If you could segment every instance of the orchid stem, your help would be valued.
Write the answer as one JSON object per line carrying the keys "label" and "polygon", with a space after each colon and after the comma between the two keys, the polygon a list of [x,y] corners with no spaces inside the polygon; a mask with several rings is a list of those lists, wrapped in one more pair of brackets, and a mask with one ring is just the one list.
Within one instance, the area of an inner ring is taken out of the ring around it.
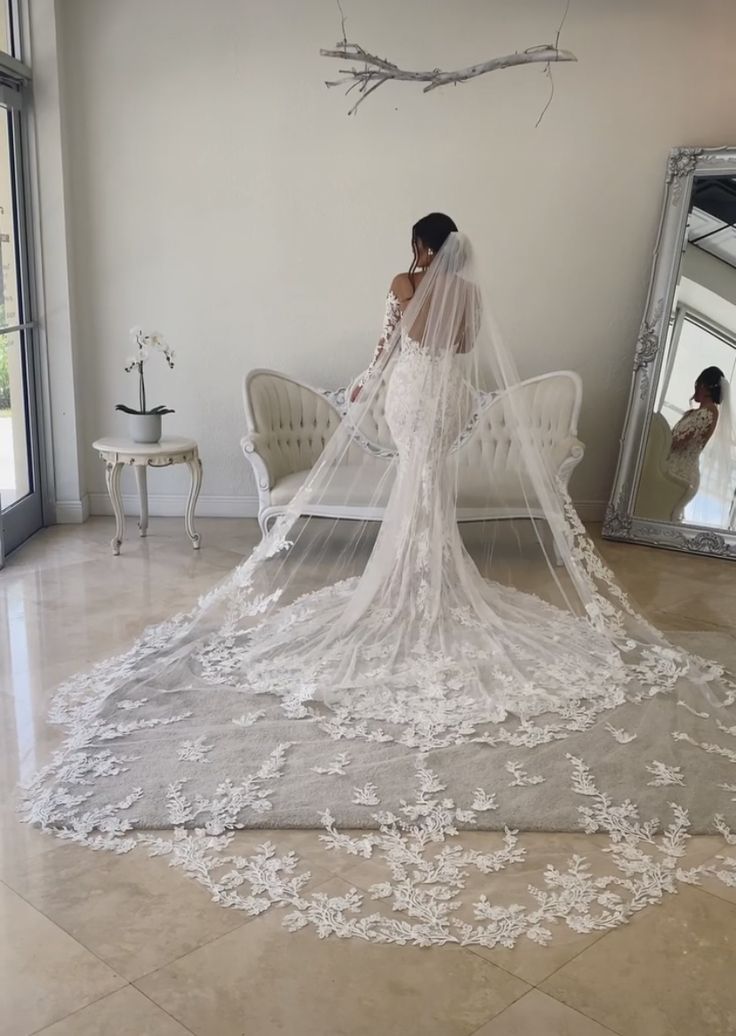
{"label": "orchid stem", "polygon": [[[138,363],[139,375],[139,401],[140,411],[142,414],[146,414],[146,400],[144,374],[144,361],[141,353],[141,358]],[[143,348],[143,343],[141,342],[139,337],[137,340],[139,346],[139,350]]]}

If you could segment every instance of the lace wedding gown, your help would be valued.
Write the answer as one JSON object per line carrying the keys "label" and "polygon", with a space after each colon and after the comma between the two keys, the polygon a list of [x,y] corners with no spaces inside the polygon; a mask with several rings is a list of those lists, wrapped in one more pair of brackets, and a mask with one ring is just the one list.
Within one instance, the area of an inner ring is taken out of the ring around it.
{"label": "lace wedding gown", "polygon": [[672,431],[672,445],[665,462],[666,471],[688,483],[696,493],[700,480],[700,458],[719,416],[706,406],[686,412],[675,425]]}
{"label": "lace wedding gown", "polygon": [[[540,460],[536,428],[512,390],[518,378],[501,346],[486,336],[466,240],[451,234],[405,312],[390,295],[382,344],[361,391],[286,514],[245,562],[190,613],[148,631],[130,651],[72,679],[58,691],[50,716],[66,728],[66,740],[26,790],[22,815],[63,838],[122,853],[140,844],[193,876],[217,901],[255,915],[274,905],[290,908],[286,926],[380,942],[512,945],[521,936],[546,943],[561,920],[578,932],[613,927],[683,883],[713,877],[736,886],[736,859],[687,863],[689,829],[722,833],[725,845],[736,843],[733,832],[736,752],[736,686],[723,667],[670,642],[634,609],[597,553],[566,494]],[[529,505],[529,537],[510,524],[507,541],[518,546],[518,564],[499,547],[476,565],[457,530],[458,442],[482,417],[480,363],[490,354],[514,463],[524,472],[517,488]],[[366,555],[364,525],[339,522],[320,535],[299,517],[332,486],[362,476],[352,468],[353,439],[372,436],[370,402],[386,381],[385,417],[394,446],[380,530]],[[245,826],[300,827],[323,825],[325,850],[384,860],[387,879],[372,887],[371,898],[391,901],[390,916],[371,908],[355,890],[343,896],[308,895],[286,831],[249,854],[238,851],[237,831]],[[528,860],[519,828],[607,834],[606,872],[594,875],[580,855],[552,868],[542,845],[538,879],[523,902],[504,900],[503,873]],[[464,844],[464,829],[475,825],[504,833],[492,852]],[[533,515],[541,509],[564,565],[555,567]],[[494,883],[473,900],[463,894],[469,878],[492,874]],[[338,830],[337,822],[366,831],[354,838]]]}
{"label": "lace wedding gown", "polygon": [[[577,716],[581,708],[591,715],[624,700],[624,690],[633,680],[607,636],[597,634],[580,618],[529,593],[483,578],[462,542],[455,514],[455,475],[448,457],[473,411],[473,393],[468,380],[468,356],[448,343],[443,353],[433,353],[403,328],[400,303],[392,291],[387,297],[386,316],[377,357],[395,333],[398,351],[387,383],[385,416],[398,456],[397,474],[375,544],[363,574],[304,596],[254,627],[227,639],[213,638],[199,655],[205,678],[214,683],[236,679],[242,691],[280,696],[289,716],[308,715],[307,705],[321,702],[357,723],[368,720],[410,727],[412,739],[422,729],[427,746],[457,741],[477,723],[501,723],[511,713],[526,721],[550,711]],[[666,668],[659,664],[651,669],[664,681]]]}

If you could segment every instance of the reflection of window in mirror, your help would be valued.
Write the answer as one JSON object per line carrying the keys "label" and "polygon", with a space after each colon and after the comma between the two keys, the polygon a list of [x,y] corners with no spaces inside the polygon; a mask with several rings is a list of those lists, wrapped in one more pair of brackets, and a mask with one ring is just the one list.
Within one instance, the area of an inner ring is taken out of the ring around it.
{"label": "reflection of window in mirror", "polygon": [[716,442],[716,427],[721,421],[721,409],[710,407],[716,418],[690,413],[696,380],[706,368],[718,368],[732,385],[736,376],[736,177],[700,178],[695,179],[688,218],[679,276],[672,307],[657,392],[654,417],[643,471],[637,511],[650,517],[718,527],[735,526],[736,464],[723,462],[723,454]]}

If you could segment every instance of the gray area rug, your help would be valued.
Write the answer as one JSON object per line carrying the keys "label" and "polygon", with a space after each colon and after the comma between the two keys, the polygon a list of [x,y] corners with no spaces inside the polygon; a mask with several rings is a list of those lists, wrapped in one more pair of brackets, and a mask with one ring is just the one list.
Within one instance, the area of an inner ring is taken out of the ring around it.
{"label": "gray area rug", "polygon": [[[458,808],[471,810],[466,825],[475,829],[572,832],[585,829],[586,812],[600,807],[600,796],[608,796],[606,810],[629,815],[633,803],[641,820],[662,831],[672,822],[672,803],[689,814],[690,834],[714,832],[720,815],[731,821],[736,813],[736,707],[723,709],[695,690],[688,699],[677,693],[611,710],[586,729],[534,747],[472,741],[425,750],[382,739],[381,731],[367,730],[363,736],[333,737],[328,719],[289,719],[276,701],[265,696],[254,699],[226,688],[155,693],[148,701],[144,687],[132,695],[129,687],[108,697],[98,714],[90,708],[76,724],[70,740],[35,786],[36,818],[63,828],[69,815],[89,831],[121,824],[133,829],[206,828],[215,816],[214,834],[223,822],[249,828],[320,828],[328,812],[339,828],[374,829],[405,802],[417,803],[418,769],[437,774],[447,796]],[[736,641],[724,633],[676,633],[669,638],[736,671]],[[147,727],[152,720],[179,716],[175,722]],[[519,721],[503,724],[512,739]],[[457,827],[466,824],[460,812]]]}

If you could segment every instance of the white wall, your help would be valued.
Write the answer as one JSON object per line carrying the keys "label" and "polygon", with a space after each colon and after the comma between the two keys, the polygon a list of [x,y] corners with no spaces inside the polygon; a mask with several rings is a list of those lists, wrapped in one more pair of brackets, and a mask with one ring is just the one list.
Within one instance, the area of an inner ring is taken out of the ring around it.
{"label": "white wall", "polygon": [[[134,381],[122,372],[128,328],[135,322],[162,330],[178,351],[176,371],[151,363],[149,398],[175,406],[166,431],[198,437],[205,463],[203,513],[245,513],[255,495],[238,445],[243,429],[239,379],[251,366],[272,366],[327,386],[342,383],[368,360],[378,332],[387,283],[409,260],[409,227],[428,210],[445,209],[473,237],[486,264],[497,311],[524,375],[569,366],[581,372],[586,387],[581,432],[589,453],[572,487],[578,501],[604,501],[611,481],[658,218],[666,157],[671,146],[736,144],[736,3],[723,0],[573,0],[562,42],[580,62],[554,68],[555,99],[539,129],[534,129],[549,87],[538,67],[510,70],[425,96],[411,84],[386,84],[349,120],[346,98],[322,85],[339,67],[317,53],[340,37],[338,8],[329,0],[62,0],[60,18],[80,383],[84,439],[124,429],[114,403],[135,400]],[[408,67],[456,67],[554,38],[563,0],[343,0],[350,38]],[[104,506],[103,467],[89,449],[85,475],[94,510]],[[170,499],[185,491],[185,471],[156,472],[150,490]]]}

